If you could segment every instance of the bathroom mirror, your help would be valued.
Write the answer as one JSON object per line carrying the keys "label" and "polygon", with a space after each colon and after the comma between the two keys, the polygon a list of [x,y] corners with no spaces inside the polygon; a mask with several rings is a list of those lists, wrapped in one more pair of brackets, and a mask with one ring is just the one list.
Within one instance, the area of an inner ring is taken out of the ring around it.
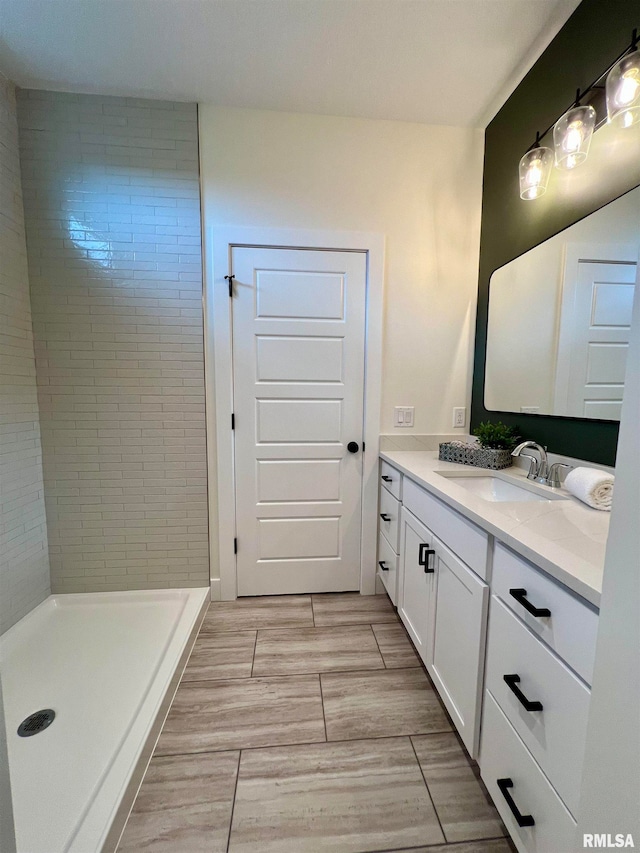
{"label": "bathroom mirror", "polygon": [[490,279],[488,328],[485,373],[485,406],[487,410],[619,421],[622,400],[632,305],[637,280],[640,249],[640,187],[639,186],[495,271]]}

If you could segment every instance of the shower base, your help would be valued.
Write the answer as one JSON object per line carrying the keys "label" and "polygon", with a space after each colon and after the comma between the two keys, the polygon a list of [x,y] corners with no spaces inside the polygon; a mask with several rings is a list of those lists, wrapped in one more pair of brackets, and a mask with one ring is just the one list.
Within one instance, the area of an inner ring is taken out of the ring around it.
{"label": "shower base", "polygon": [[[0,638],[0,658],[15,826],[18,853],[85,853],[113,849],[135,791],[209,599],[209,588],[52,595]],[[18,737],[17,728],[27,716],[43,709],[53,709],[56,718],[42,731],[28,737]]]}

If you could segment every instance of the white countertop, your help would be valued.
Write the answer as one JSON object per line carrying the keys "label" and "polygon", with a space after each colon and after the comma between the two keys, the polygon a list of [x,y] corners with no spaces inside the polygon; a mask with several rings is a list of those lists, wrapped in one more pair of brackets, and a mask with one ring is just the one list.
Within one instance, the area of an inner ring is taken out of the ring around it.
{"label": "white countertop", "polygon": [[[436,496],[595,606],[599,607],[606,545],[609,527],[610,513],[592,509],[573,497],[564,488],[549,490],[568,499],[524,502],[491,502],[481,498],[450,479],[440,476],[439,472],[458,472],[467,476],[497,476],[508,481],[529,485],[525,470],[515,467],[498,472],[440,461],[437,452],[423,451],[382,451],[379,456],[417,484]],[[539,486],[536,491],[543,494],[549,487]]]}

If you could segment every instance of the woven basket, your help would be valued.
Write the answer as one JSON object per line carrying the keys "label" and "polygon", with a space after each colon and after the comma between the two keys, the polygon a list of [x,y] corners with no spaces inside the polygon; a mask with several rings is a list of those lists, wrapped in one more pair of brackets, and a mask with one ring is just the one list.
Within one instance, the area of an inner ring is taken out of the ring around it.
{"label": "woven basket", "polygon": [[439,460],[495,470],[500,470],[510,467],[513,463],[513,459],[509,450],[484,448],[474,444],[464,444],[460,442],[446,442],[439,445]]}

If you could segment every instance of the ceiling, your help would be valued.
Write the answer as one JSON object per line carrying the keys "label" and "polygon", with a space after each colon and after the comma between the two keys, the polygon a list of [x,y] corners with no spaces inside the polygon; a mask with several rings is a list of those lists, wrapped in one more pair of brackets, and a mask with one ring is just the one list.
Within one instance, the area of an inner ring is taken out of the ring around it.
{"label": "ceiling", "polygon": [[464,126],[484,126],[575,8],[579,0],[0,0],[0,69],[21,87],[206,102],[230,106]]}

